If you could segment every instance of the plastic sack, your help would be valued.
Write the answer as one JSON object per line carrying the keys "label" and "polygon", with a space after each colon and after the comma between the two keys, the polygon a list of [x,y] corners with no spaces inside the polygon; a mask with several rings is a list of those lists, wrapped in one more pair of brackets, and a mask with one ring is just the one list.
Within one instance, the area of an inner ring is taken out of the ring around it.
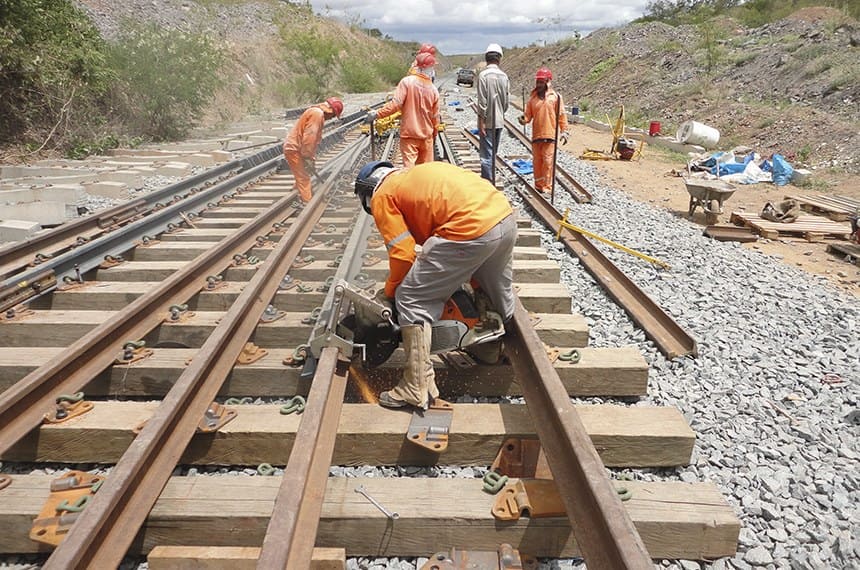
{"label": "plastic sack", "polygon": [[531,160],[523,159],[515,159],[510,163],[518,174],[522,175],[533,174],[533,164]]}
{"label": "plastic sack", "polygon": [[788,163],[782,155],[774,154],[772,158],[773,166],[773,170],[772,175],[774,184],[781,186],[788,184],[792,177],[794,170],[792,166]]}

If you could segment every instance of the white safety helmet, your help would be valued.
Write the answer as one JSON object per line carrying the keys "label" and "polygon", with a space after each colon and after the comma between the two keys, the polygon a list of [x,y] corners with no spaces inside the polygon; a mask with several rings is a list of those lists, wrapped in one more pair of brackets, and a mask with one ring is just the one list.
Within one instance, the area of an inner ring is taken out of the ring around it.
{"label": "white safety helmet", "polygon": [[487,47],[485,51],[485,54],[492,53],[498,53],[500,57],[504,54],[500,45],[495,43],[490,43]]}

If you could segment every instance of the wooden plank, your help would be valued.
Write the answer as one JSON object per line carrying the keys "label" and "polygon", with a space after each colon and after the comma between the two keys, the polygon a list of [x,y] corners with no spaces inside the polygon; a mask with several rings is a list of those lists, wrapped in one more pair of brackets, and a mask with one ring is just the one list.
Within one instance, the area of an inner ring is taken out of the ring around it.
{"label": "wooden plank", "polygon": [[[101,281],[160,281],[165,279],[184,265],[182,261],[160,261],[146,262],[128,261],[109,269],[97,269],[95,279]],[[515,283],[551,283],[560,281],[560,268],[554,260],[522,260],[514,259],[513,264],[513,277]],[[328,267],[329,261],[315,261],[303,267],[289,271],[293,277],[305,281],[323,281],[335,273],[335,267]],[[229,281],[248,281],[256,271],[254,266],[245,265],[237,267],[231,267],[224,272],[224,278]],[[383,281],[388,275],[388,263],[381,262],[373,266],[364,268],[363,272],[373,279]]]}
{"label": "wooden plank", "polygon": [[[519,404],[455,404],[450,446],[442,456],[426,452],[405,440],[412,414],[383,408],[373,404],[345,404],[340,421],[333,461],[337,465],[432,465],[440,462],[449,465],[490,465],[507,437],[537,437],[526,406]],[[666,407],[628,407],[609,405],[576,406],[591,439],[605,465],[615,467],[670,467],[689,463],[696,437],[678,409]],[[115,463],[135,438],[133,429],[151,416],[159,402],[138,402],[96,401],[92,411],[61,424],[43,425],[3,454],[3,460],[35,462],[87,463]],[[215,434],[196,434],[180,462],[186,464],[255,466],[264,463],[283,465],[291,453],[301,415],[280,415],[280,405],[232,405],[239,415]]]}
{"label": "wooden plank", "polygon": [[[59,310],[120,310],[138,297],[151,290],[153,284],[146,282],[128,282],[120,281],[100,282],[90,281],[86,286],[65,291],[55,291],[52,295],[43,297],[30,304],[31,308]],[[565,286],[558,283],[524,283],[517,286],[517,293],[526,310],[543,313],[569,313],[571,308],[570,294]],[[244,287],[244,283],[230,281],[223,283],[223,287],[213,291],[203,291],[188,302],[191,311],[227,311]],[[314,290],[300,293],[296,288],[276,293],[273,303],[279,310],[300,311],[323,304],[326,293],[317,290],[324,282],[302,282]]]}
{"label": "wooden plank", "polygon": [[801,208],[808,211],[819,212],[831,219],[835,221],[846,221],[850,219],[856,208],[860,207],[860,201],[855,201],[847,197],[816,195],[818,196],[794,195],[788,195],[784,199],[792,199],[798,202]]}
{"label": "wooden plank", "polygon": [[[93,328],[113,315],[110,311],[37,311],[20,321],[0,321],[0,346],[16,347],[66,346],[83,336]],[[196,311],[187,321],[178,323],[164,323],[145,337],[150,347],[156,347],[160,343],[178,344],[182,347],[199,348],[217,325],[224,312]],[[309,316],[309,312],[287,312],[285,316],[273,322],[258,324],[252,340],[261,347],[294,347],[307,342],[313,325],[301,322]],[[580,329],[582,317],[578,315],[543,315],[541,320],[535,327],[542,341],[552,346],[564,346],[572,343],[570,334]]]}
{"label": "wooden plank", "polygon": [[[522,519],[501,525],[490,515],[494,497],[482,491],[480,479],[406,478],[353,478],[329,477],[316,547],[346,548],[347,556],[424,556],[449,547],[490,551],[505,542],[538,557],[571,557],[579,555],[567,518]],[[149,515],[141,534],[132,546],[131,553],[148,552],[155,546],[189,545],[204,546],[259,546],[262,542],[281,478],[252,476],[195,476],[171,478]],[[630,489],[633,498],[624,503],[652,558],[712,559],[735,554],[740,526],[739,520],[713,484],[705,483],[616,481],[616,486]],[[51,475],[12,475],[12,484],[0,493],[0,552],[8,554],[46,551],[28,538],[29,527],[47,498]],[[387,507],[401,514],[397,521],[393,523],[353,489],[360,484]]]}
{"label": "wooden plank", "polygon": [[797,235],[795,234],[817,233],[832,237],[843,237],[850,233],[850,225],[845,223],[839,223],[828,220],[824,220],[816,216],[800,215],[796,221],[791,223],[781,223],[768,221],[755,214],[744,212],[733,212],[730,219],[732,223],[751,227],[760,232],[763,236],[770,238],[780,234]]}
{"label": "wooden plank", "polygon": [[[211,249],[212,242],[165,242],[136,248],[130,258],[138,262],[167,261],[189,261]],[[330,261],[335,259],[343,254],[343,249],[332,246],[321,245],[311,247],[307,246],[301,249],[301,256],[312,256],[316,259]],[[546,251],[540,247],[523,247],[517,246],[514,250],[514,259],[547,260]],[[248,253],[265,260],[271,251],[272,247],[255,247]],[[382,247],[368,248],[366,252],[383,260],[387,259],[386,249]]]}
{"label": "wooden plank", "polygon": [[[256,564],[262,548],[256,547],[171,546],[157,546],[147,555],[148,569],[153,570],[256,570]],[[341,548],[313,548],[310,570],[346,570],[346,551]]]}
{"label": "wooden plank", "polygon": [[[555,368],[569,394],[573,396],[610,396],[637,397],[647,393],[648,365],[636,347],[620,348],[580,348],[581,359],[578,364],[556,361]],[[101,373],[84,389],[88,396],[158,397],[167,393],[184,370],[188,361],[196,352],[192,349],[155,348],[153,356],[128,366],[114,366]],[[287,397],[297,394],[308,395],[309,381],[300,379],[300,368],[283,366],[282,360],[292,354],[292,349],[269,349],[269,354],[253,364],[235,366],[219,393],[224,397],[236,396]],[[520,385],[509,365],[479,365],[466,369],[449,367],[437,357],[433,357],[437,383],[446,398],[456,398],[464,395],[497,397],[522,395]],[[0,393],[22,378],[64,350],[59,347],[0,348]],[[403,351],[397,351],[386,365],[374,370],[361,372],[362,377],[380,391],[393,386],[399,378],[404,362]],[[354,374],[349,396],[352,401],[361,401]]]}
{"label": "wooden plank", "polygon": [[849,257],[856,266],[860,260],[860,245],[857,245],[849,243],[832,243],[827,245],[827,252],[836,255],[842,255],[846,256],[846,262]]}

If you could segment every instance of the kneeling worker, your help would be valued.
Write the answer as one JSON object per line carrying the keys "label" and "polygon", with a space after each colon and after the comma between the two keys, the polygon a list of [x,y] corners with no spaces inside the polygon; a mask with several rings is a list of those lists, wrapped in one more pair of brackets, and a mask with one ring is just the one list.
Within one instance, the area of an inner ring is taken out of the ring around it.
{"label": "kneeling worker", "polygon": [[[364,166],[358,175],[354,189],[364,209],[372,215],[388,250],[389,272],[383,294],[396,305],[407,360],[403,377],[396,387],[380,394],[379,402],[382,406],[397,408],[409,405],[424,409],[439,395],[430,358],[431,340],[431,323],[441,318],[444,304],[459,287],[474,277],[506,323],[513,315],[512,255],[517,233],[515,217],[506,196],[479,175],[447,163],[435,162],[417,165],[409,169],[395,169],[391,162],[375,161]],[[416,255],[416,245],[422,246]]]}
{"label": "kneeling worker", "polygon": [[295,181],[295,186],[298,191],[303,202],[308,203],[312,197],[310,178],[311,173],[316,173],[314,162],[316,151],[322,138],[324,122],[335,117],[340,117],[344,107],[341,100],[331,96],[325,102],[310,107],[303,112],[287,136],[283,146],[284,156],[289,165]]}

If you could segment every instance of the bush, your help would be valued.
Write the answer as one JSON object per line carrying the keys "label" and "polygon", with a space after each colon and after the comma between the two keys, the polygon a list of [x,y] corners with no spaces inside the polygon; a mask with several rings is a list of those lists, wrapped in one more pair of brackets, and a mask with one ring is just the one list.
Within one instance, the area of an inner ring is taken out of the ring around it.
{"label": "bush", "polygon": [[345,91],[356,93],[365,93],[375,91],[378,84],[373,72],[365,63],[352,60],[342,64],[341,73],[343,83],[343,87]]}
{"label": "bush", "polygon": [[175,30],[163,30],[153,24],[140,25],[127,23],[111,51],[111,61],[118,79],[117,94],[124,111],[124,118],[136,132],[157,140],[176,139],[185,135],[198,122],[218,83],[218,73],[223,56],[208,36]]}
{"label": "bush", "polygon": [[[73,6],[69,0],[0,0],[0,142],[10,142],[25,138],[47,137],[42,147],[52,139],[62,139],[71,123],[70,114],[86,109],[106,91],[111,80],[111,72],[105,63],[105,46],[98,33],[83,13]],[[75,121],[82,119],[76,115]]]}
{"label": "bush", "polygon": [[294,64],[297,68],[297,72],[291,82],[295,90],[295,95],[301,100],[318,100],[328,95],[333,74],[339,51],[338,43],[333,39],[326,38],[318,31],[316,27],[291,29],[282,24],[281,31],[281,36],[286,53],[284,59]]}

